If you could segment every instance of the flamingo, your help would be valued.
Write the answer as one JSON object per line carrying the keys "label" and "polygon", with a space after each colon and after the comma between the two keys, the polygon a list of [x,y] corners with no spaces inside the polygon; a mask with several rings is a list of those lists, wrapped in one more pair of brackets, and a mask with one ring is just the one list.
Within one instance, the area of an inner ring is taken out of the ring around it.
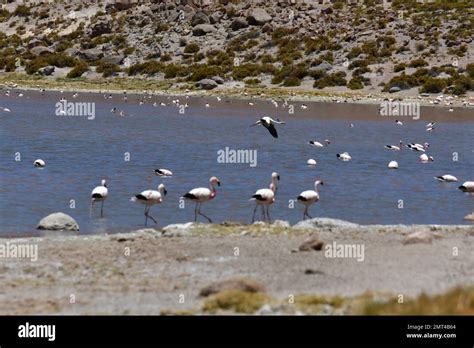
{"label": "flamingo", "polygon": [[254,124],[250,126],[252,127],[257,125],[261,125],[265,127],[270,133],[274,138],[278,138],[278,135],[275,127],[274,124],[284,124],[286,123],[279,120],[280,119],[275,120],[268,116],[264,116]]}
{"label": "flamingo", "polygon": [[467,181],[462,184],[462,185],[458,187],[462,192],[473,193],[474,193],[474,181]]}
{"label": "flamingo", "polygon": [[149,214],[150,208],[151,210],[152,205],[162,203],[167,193],[167,191],[164,184],[160,184],[157,191],[153,190],[146,190],[138,194],[131,198],[131,201],[140,203],[145,205],[144,216],[145,214],[145,226],[147,226],[147,219],[149,218],[157,224],[157,221]]}
{"label": "flamingo", "polygon": [[[253,196],[252,196],[251,200],[255,200],[256,204],[253,212],[252,223],[255,221],[255,217],[256,211],[259,205],[261,206],[262,210],[262,216],[265,220],[265,214],[269,220],[266,221],[270,222],[270,218],[268,206],[274,202],[277,189],[276,181],[281,179],[277,172],[273,172],[271,176],[271,182],[268,189],[266,188],[257,190]],[[264,209],[266,205],[266,210]]]}
{"label": "flamingo", "polygon": [[398,162],[394,161],[390,161],[392,162],[389,162],[388,167],[390,169],[398,169],[399,165],[398,166]]}
{"label": "flamingo", "polygon": [[304,221],[307,215],[311,220],[312,218],[308,213],[309,206],[318,201],[319,201],[320,195],[319,197],[318,185],[324,185],[323,181],[319,180],[316,180],[314,184],[314,190],[309,190],[301,192],[299,196],[297,197],[297,201],[305,206],[303,217]]}
{"label": "flamingo", "polygon": [[384,147],[387,149],[396,151],[400,151],[403,147],[403,143],[400,139],[399,146],[393,145],[385,145]]}
{"label": "flamingo", "polygon": [[165,177],[169,177],[173,176],[173,172],[169,170],[165,169],[155,169],[155,173],[156,175]]}
{"label": "flamingo", "polygon": [[435,177],[433,177],[439,181],[444,182],[456,182],[459,180],[454,176],[449,174],[445,174],[445,175]]}
{"label": "flamingo", "polygon": [[351,160],[351,156],[347,153],[349,152],[343,152],[345,153],[338,154],[336,155],[338,159],[339,158],[342,161],[349,161]]}
{"label": "flamingo", "polygon": [[431,156],[429,156],[424,153],[423,154],[419,156],[420,161],[424,163],[431,161],[434,161],[434,158]]}
{"label": "flamingo", "polygon": [[429,147],[430,146],[429,143],[425,142],[423,145],[416,143],[407,144],[406,147],[407,147],[414,151],[421,152],[425,152]]}
{"label": "flamingo", "polygon": [[212,220],[200,211],[202,203],[209,201],[215,198],[217,192],[214,186],[217,184],[217,186],[220,186],[220,180],[214,176],[209,179],[210,184],[209,188],[202,187],[193,189],[181,197],[184,198],[189,199],[196,202],[195,213],[195,217],[194,221],[197,222],[197,215],[200,215],[204,217],[212,224]]}
{"label": "flamingo", "polygon": [[324,141],[324,145],[321,143],[317,141],[309,141],[308,143],[312,146],[318,148],[325,147],[326,145],[326,147],[332,142],[328,139],[325,139]]}
{"label": "flamingo", "polygon": [[45,167],[45,163],[44,160],[40,159],[38,159],[34,161],[34,166],[38,168],[42,168]]}
{"label": "flamingo", "polygon": [[92,213],[93,206],[95,202],[101,202],[101,217],[103,217],[103,208],[104,202],[108,195],[108,190],[106,182],[106,180],[102,178],[101,185],[94,188],[91,194],[91,200],[90,213]]}

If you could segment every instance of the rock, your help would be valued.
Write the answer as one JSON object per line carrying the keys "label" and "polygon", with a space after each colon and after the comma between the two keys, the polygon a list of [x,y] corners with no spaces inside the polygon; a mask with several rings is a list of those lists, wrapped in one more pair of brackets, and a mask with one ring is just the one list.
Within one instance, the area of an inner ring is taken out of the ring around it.
{"label": "rock", "polygon": [[312,219],[301,221],[294,225],[293,228],[356,228],[360,225],[342,220],[329,218],[315,218]]}
{"label": "rock", "polygon": [[111,17],[107,16],[100,18],[88,28],[88,35],[92,38],[94,38],[100,36],[104,34],[108,34],[112,32],[111,19]]}
{"label": "rock", "polygon": [[316,66],[316,70],[322,70],[326,72],[332,69],[334,67],[331,64],[325,61],[323,61],[318,65]]}
{"label": "rock", "polygon": [[41,46],[37,46],[33,48],[29,51],[33,54],[36,55],[50,54],[55,52],[51,49],[47,47]]}
{"label": "rock", "polygon": [[211,79],[202,79],[196,83],[196,87],[207,90],[210,90],[215,88],[218,86],[217,82]]}
{"label": "rock", "polygon": [[28,43],[27,47],[30,49],[31,49],[38,46],[45,46],[44,42],[36,38],[32,38]]}
{"label": "rock", "polygon": [[55,70],[55,67],[53,66],[48,66],[38,69],[38,73],[43,76],[49,76],[53,74]]}
{"label": "rock", "polygon": [[238,18],[234,19],[230,26],[230,28],[234,31],[242,29],[248,27],[249,25],[245,19],[243,18]]}
{"label": "rock", "polygon": [[470,214],[469,214],[464,217],[464,220],[470,221],[474,221],[474,212]]}
{"label": "rock", "polygon": [[179,224],[173,224],[163,227],[162,231],[162,235],[168,237],[179,237],[189,235],[192,230],[196,225],[194,222],[187,222],[189,223]]}
{"label": "rock", "polygon": [[262,32],[265,33],[269,33],[273,31],[273,27],[270,23],[266,23],[262,28]]}
{"label": "rock", "polygon": [[247,18],[250,25],[263,25],[268,22],[272,22],[272,17],[262,8],[255,8],[257,9],[252,9]]}
{"label": "rock", "polygon": [[201,289],[199,296],[205,297],[227,290],[237,290],[256,293],[259,292],[266,292],[265,287],[260,283],[254,280],[247,278],[237,278],[216,282],[211,284]]}
{"label": "rock", "polygon": [[272,225],[274,226],[272,227],[279,227],[288,228],[290,227],[290,223],[288,221],[280,220],[275,220]]}
{"label": "rock", "polygon": [[199,11],[195,13],[191,20],[191,24],[193,27],[202,24],[208,24],[210,23],[210,19],[209,18],[204,12],[200,11]]}
{"label": "rock", "polygon": [[427,231],[418,231],[410,234],[404,237],[403,244],[407,244],[424,243],[432,243],[434,236],[431,232]]}
{"label": "rock", "polygon": [[79,226],[75,220],[71,217],[61,212],[57,212],[59,213],[54,213],[47,216],[40,220],[36,228],[42,230],[58,230],[75,231],[79,231]]}
{"label": "rock", "polygon": [[394,86],[389,89],[389,93],[393,93],[400,92],[401,90],[401,88],[397,86]]}
{"label": "rock", "polygon": [[104,53],[102,51],[93,48],[93,49],[82,50],[77,53],[78,57],[83,60],[88,61],[96,61],[104,57]]}
{"label": "rock", "polygon": [[223,16],[222,12],[218,11],[216,12],[214,12],[209,18],[209,20],[211,24],[215,24],[219,23],[221,19]]}
{"label": "rock", "polygon": [[121,54],[117,54],[119,55],[105,55],[101,60],[107,63],[110,63],[118,65],[120,65],[123,63],[125,56]]}
{"label": "rock", "polygon": [[207,24],[199,24],[193,28],[193,35],[196,36],[203,36],[216,31],[216,29],[213,25]]}
{"label": "rock", "polygon": [[224,79],[222,77],[218,76],[214,76],[213,78],[212,76],[212,80],[216,82],[218,84],[222,84],[224,83]]}
{"label": "rock", "polygon": [[318,238],[319,237],[313,236],[308,239],[301,244],[298,249],[300,251],[309,251],[314,250],[318,251],[322,250],[324,244],[325,243]]}

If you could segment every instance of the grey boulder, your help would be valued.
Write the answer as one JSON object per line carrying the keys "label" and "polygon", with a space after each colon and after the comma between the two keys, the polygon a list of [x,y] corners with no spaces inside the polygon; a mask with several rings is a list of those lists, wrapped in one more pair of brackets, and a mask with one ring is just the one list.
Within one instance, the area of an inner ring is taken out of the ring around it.
{"label": "grey boulder", "polygon": [[218,85],[219,84],[215,81],[211,79],[202,79],[196,83],[196,87],[207,90],[210,90],[216,88]]}
{"label": "grey boulder", "polygon": [[36,228],[42,230],[56,230],[75,231],[79,231],[79,226],[75,220],[70,216],[61,212],[57,212],[59,213],[54,213],[47,216],[40,220]]}

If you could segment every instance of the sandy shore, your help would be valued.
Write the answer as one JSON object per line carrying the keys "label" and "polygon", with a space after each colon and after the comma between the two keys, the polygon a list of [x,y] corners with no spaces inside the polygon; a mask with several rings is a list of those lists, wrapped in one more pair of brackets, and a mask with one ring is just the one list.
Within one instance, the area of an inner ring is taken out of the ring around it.
{"label": "sandy shore", "polygon": [[451,108],[474,108],[474,93],[469,92],[467,96],[445,96],[441,99],[436,100],[440,94],[421,96],[416,88],[392,94],[374,91],[354,91],[343,89],[339,87],[334,87],[323,90],[315,90],[311,87],[306,86],[294,87],[249,87],[237,85],[233,82],[224,84],[213,90],[203,90],[195,89],[190,84],[175,85],[170,82],[164,81],[137,79],[112,79],[82,80],[78,81],[22,78],[9,78],[10,74],[0,75],[0,88],[9,89],[38,90],[73,92],[92,93],[121,94],[125,91],[130,95],[152,94],[158,96],[172,96],[217,97],[247,100],[251,99],[268,101],[272,100],[300,102],[313,102],[344,103],[370,105],[380,104],[383,100],[402,100],[408,102],[417,102],[422,106],[427,106],[446,109]]}
{"label": "sandy shore", "polygon": [[[116,235],[77,236],[54,233],[44,237],[12,239],[0,239],[0,244],[38,244],[38,260],[34,262],[26,259],[2,259],[0,265],[0,277],[3,286],[0,292],[0,314],[151,314],[188,312],[200,314],[207,303],[199,295],[201,289],[214,282],[243,277],[256,281],[266,288],[265,296],[272,299],[266,307],[269,312],[293,312],[287,298],[292,295],[341,296],[347,298],[370,293],[389,300],[401,294],[407,298],[414,297],[422,293],[439,294],[458,286],[467,287],[474,285],[474,226],[428,226],[424,225],[404,226],[363,226],[348,224],[335,220],[316,219],[308,223],[291,227],[285,223],[223,226],[219,225],[181,225],[177,228],[167,227],[163,230],[147,229]],[[365,247],[363,261],[352,258],[331,258],[326,255],[326,245],[339,244],[358,244]],[[310,238],[315,236],[325,243],[323,250],[300,251],[299,247]],[[407,244],[407,234],[420,231],[424,236],[422,241]],[[322,313],[332,313],[331,306],[327,304]],[[350,308],[344,307],[343,313],[355,313]],[[298,307],[301,312],[307,312],[304,308]]]}

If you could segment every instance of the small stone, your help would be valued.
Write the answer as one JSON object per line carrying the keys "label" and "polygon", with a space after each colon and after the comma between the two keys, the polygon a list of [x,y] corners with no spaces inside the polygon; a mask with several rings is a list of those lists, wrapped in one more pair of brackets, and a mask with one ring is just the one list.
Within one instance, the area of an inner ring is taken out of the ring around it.
{"label": "small stone", "polygon": [[405,237],[403,241],[403,244],[407,244],[424,243],[428,243],[428,244],[432,243],[434,236],[431,232],[427,231],[418,231],[410,234]]}
{"label": "small stone", "polygon": [[248,292],[255,292],[253,293],[261,292],[265,292],[265,287],[260,283],[254,280],[247,278],[236,278],[213,283],[201,289],[199,296],[206,297],[219,292],[227,290],[238,290]]}
{"label": "small stone", "polygon": [[318,251],[322,250],[324,243],[324,242],[319,239],[319,238],[315,236],[308,239],[299,246],[299,251],[309,251],[314,250]]}

